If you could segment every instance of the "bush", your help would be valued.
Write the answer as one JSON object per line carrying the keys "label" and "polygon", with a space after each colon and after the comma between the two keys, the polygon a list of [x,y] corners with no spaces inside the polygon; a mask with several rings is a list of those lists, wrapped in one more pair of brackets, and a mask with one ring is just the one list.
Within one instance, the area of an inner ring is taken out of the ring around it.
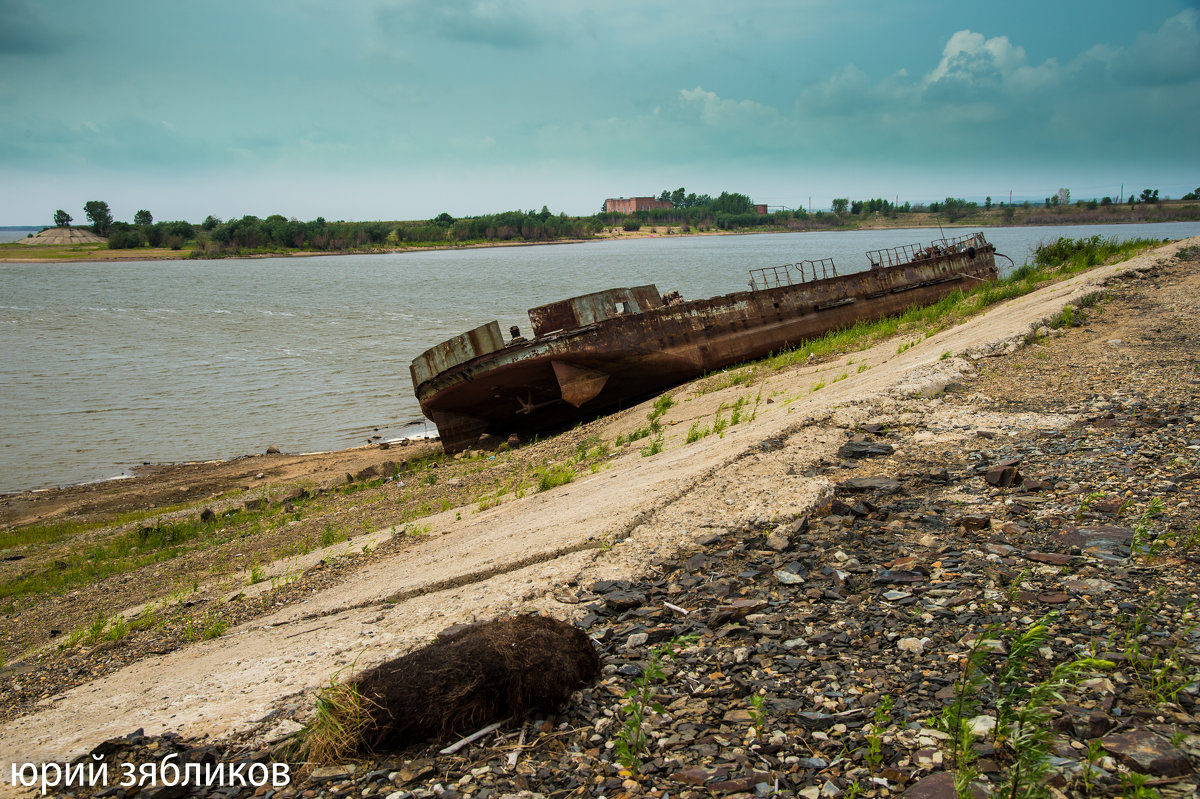
{"label": "bush", "polygon": [[127,230],[123,231],[113,231],[108,238],[108,249],[125,249],[138,248],[144,246],[145,241],[141,233],[135,230]]}

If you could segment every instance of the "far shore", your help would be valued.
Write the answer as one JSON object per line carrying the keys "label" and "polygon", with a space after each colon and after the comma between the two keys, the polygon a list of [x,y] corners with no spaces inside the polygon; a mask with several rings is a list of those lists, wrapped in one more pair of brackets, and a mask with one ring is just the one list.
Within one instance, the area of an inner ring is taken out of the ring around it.
{"label": "far shore", "polygon": [[[692,229],[685,233],[676,225],[649,225],[635,231],[627,231],[614,225],[589,238],[574,238],[543,241],[494,241],[438,245],[382,247],[329,251],[298,250],[224,255],[214,259],[296,258],[341,255],[360,255],[572,244],[667,237],[753,235],[775,233],[848,232],[867,230],[942,229],[1132,224],[1153,224],[1163,222],[1193,221],[1186,219],[1130,219],[1129,209],[1122,206],[1108,218],[1097,217],[1081,219],[1072,212],[1060,220],[1053,217],[1047,218],[1036,209],[1022,209],[1015,220],[1006,219],[994,209],[981,215],[948,222],[930,213],[910,213],[891,218],[885,216],[857,217],[842,225],[807,225],[802,228],[783,228],[744,230]],[[193,258],[193,249],[174,250],[167,248],[108,249],[104,244],[67,246],[27,245],[12,242],[0,244],[0,263],[63,263],[210,260],[206,258]]]}

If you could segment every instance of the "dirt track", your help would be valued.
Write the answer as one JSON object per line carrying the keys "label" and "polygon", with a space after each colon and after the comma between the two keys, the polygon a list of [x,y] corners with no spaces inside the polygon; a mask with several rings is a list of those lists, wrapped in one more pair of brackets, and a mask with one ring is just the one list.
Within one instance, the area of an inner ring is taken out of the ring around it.
{"label": "dirt track", "polygon": [[[803,512],[829,497],[830,485],[823,477],[804,477],[805,465],[828,459],[845,440],[844,427],[870,419],[928,412],[925,400],[997,355],[1013,350],[1027,334],[1062,308],[1120,273],[1149,268],[1196,239],[1162,248],[1123,264],[1101,268],[996,307],[958,327],[941,332],[898,353],[895,340],[820,366],[799,367],[767,378],[755,418],[685,447],[682,441],[692,423],[747,395],[752,402],[759,387],[734,386],[700,395],[678,392],[679,402],[666,413],[665,451],[643,458],[638,443],[623,450],[607,468],[564,486],[487,509],[453,508],[429,519],[429,540],[384,559],[375,559],[337,586],[231,630],[223,636],[151,658],[43,701],[37,711],[0,726],[0,760],[22,762],[73,757],[103,739],[141,727],[151,734],[169,730],[191,737],[260,734],[271,737],[270,711],[328,682],[330,675],[353,664],[362,667],[411,648],[451,624],[525,609],[570,616],[575,606],[558,602],[559,586],[639,575],[711,526]],[[646,407],[612,420],[600,433],[608,441],[645,423]],[[246,478],[262,468],[247,462]],[[331,474],[348,470],[339,460]]]}

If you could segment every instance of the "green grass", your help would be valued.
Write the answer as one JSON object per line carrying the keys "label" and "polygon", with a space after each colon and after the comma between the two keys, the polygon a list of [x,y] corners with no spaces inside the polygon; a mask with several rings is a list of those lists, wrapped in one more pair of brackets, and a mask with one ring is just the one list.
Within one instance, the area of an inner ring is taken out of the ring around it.
{"label": "green grass", "polygon": [[215,613],[210,612],[202,619],[189,619],[184,630],[184,639],[189,642],[201,640],[209,640],[219,637],[228,629],[228,622]]}
{"label": "green grass", "polygon": [[537,491],[544,491],[572,482],[577,475],[575,469],[568,465],[562,464],[554,464],[536,470],[537,482]]}
{"label": "green grass", "polygon": [[649,415],[650,420],[653,421],[665,414],[667,410],[674,406],[675,402],[674,398],[669,394],[663,394],[655,400],[652,410]]}
{"label": "green grass", "polygon": [[[117,535],[100,544],[63,554],[57,563],[47,564],[37,571],[0,584],[0,598],[42,593],[61,593],[76,585],[97,581],[106,577],[177,557],[192,549],[212,546],[232,537],[233,533],[217,527],[225,517],[211,523],[205,523],[195,519],[159,522],[152,527],[142,527]],[[234,511],[232,515],[244,517],[252,513],[244,511]],[[255,511],[259,516],[269,511]]]}
{"label": "green grass", "polygon": [[253,585],[266,581],[265,571],[262,565],[258,563],[255,563],[250,566],[248,581],[247,580],[248,585]]}
{"label": "green grass", "polygon": [[319,547],[324,548],[347,539],[346,533],[338,529],[331,523],[327,523],[319,540]]}
{"label": "green grass", "polygon": [[643,457],[649,457],[658,454],[664,450],[664,435],[660,428],[647,445],[640,450]]}
{"label": "green grass", "polygon": [[700,440],[712,434],[712,429],[707,426],[701,426],[701,422],[698,418],[691,426],[686,437],[685,443],[689,444]]}
{"label": "green grass", "polygon": [[1119,241],[1114,237],[1105,238],[1098,235],[1076,239],[1061,237],[1054,242],[1039,245],[1034,255],[1034,264],[1039,268],[1056,270],[1067,274],[1077,272],[1113,260],[1125,260],[1151,247],[1166,243],[1170,239],[1134,239]]}
{"label": "green grass", "polygon": [[97,530],[139,522],[151,517],[163,515],[185,509],[187,505],[179,504],[162,508],[129,512],[101,521],[82,522],[73,520],[31,525],[0,531],[0,551],[21,546],[43,543],[51,543]]}

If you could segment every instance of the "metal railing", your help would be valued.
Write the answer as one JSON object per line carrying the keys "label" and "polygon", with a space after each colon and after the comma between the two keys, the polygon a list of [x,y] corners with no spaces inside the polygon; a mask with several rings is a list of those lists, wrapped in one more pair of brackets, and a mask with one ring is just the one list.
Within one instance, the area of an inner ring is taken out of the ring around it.
{"label": "metal railing", "polygon": [[982,232],[967,234],[949,239],[944,238],[937,240],[946,251],[950,253],[961,252],[973,247],[981,247],[985,245],[986,241]]}
{"label": "metal railing", "polygon": [[897,247],[866,251],[866,255],[870,263],[872,269],[885,268],[907,263],[926,257],[927,247],[920,244],[902,245]]}
{"label": "metal railing", "polygon": [[836,276],[837,272],[832,257],[816,260],[804,260],[796,263],[750,270],[750,290],[760,290],[805,283],[811,281]]}
{"label": "metal railing", "polygon": [[935,239],[929,246],[917,244],[885,249],[867,251],[866,253],[872,268],[883,268],[964,252],[973,247],[982,247],[987,243],[981,232],[950,238]]}
{"label": "metal railing", "polygon": [[791,273],[794,265],[790,264],[749,270],[751,278],[749,286],[752,291],[779,287],[793,284]]}
{"label": "metal railing", "polygon": [[[886,268],[967,251],[975,247],[984,247],[987,243],[982,232],[935,240],[929,245],[915,244],[865,251],[872,269]],[[805,260],[795,263],[749,270],[750,276],[749,286],[752,291],[805,283],[838,275],[832,257],[815,260]]]}

